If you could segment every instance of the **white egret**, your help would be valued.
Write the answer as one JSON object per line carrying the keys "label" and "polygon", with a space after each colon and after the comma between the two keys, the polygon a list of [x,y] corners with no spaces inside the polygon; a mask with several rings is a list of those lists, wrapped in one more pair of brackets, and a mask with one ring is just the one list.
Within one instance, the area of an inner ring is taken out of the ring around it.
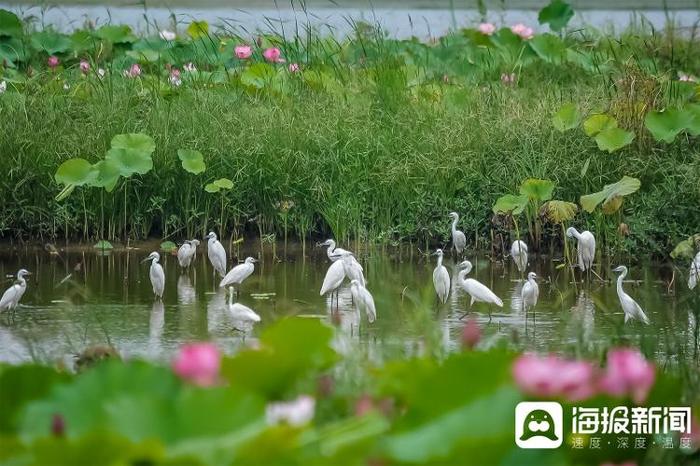
{"label": "white egret", "polygon": [[355,305],[357,311],[359,316],[361,310],[364,309],[367,315],[369,323],[373,323],[376,319],[376,309],[373,297],[370,293],[359,280],[353,279],[351,282],[351,292]]}
{"label": "white egret", "polygon": [[450,277],[446,267],[442,265],[444,253],[443,253],[442,249],[437,249],[434,255],[437,255],[437,264],[433,272],[433,280],[435,291],[440,302],[444,304],[448,298],[450,290]]}
{"label": "white egret", "polygon": [[223,278],[226,273],[226,268],[227,262],[226,251],[214,232],[210,232],[204,239],[208,239],[208,251],[207,251],[209,259],[215,271]]}
{"label": "white egret", "polygon": [[626,266],[619,266],[612,271],[620,273],[617,280],[617,293],[625,315],[624,322],[626,323],[630,320],[636,319],[641,321],[645,324],[650,324],[649,320],[644,312],[636,301],[623,291],[623,279],[627,276],[628,270]]}
{"label": "white egret", "polygon": [[457,280],[466,293],[468,293],[471,297],[470,307],[476,302],[482,302],[488,304],[493,304],[499,307],[503,307],[503,302],[495,293],[486,286],[474,279],[464,277],[471,271],[473,266],[470,261],[467,260],[462,262],[458,266],[460,272],[458,273]]}
{"label": "white egret", "polygon": [[243,263],[236,266],[229,271],[220,282],[219,287],[225,287],[229,285],[241,285],[243,281],[249,277],[254,271],[254,264],[258,260],[252,257],[247,257]]}
{"label": "white egret", "polygon": [[200,244],[199,240],[194,239],[192,240],[186,240],[180,247],[177,252],[177,256],[179,264],[182,268],[188,268],[191,264],[196,254],[196,247]]}
{"label": "white egret", "polygon": [[521,274],[526,270],[528,262],[528,248],[525,242],[521,240],[517,240],[512,243],[511,250],[511,256],[518,269]]}
{"label": "white egret", "polygon": [[342,261],[344,269],[345,275],[351,280],[357,280],[362,286],[366,286],[366,283],[363,272],[363,268],[352,254],[353,253],[345,252],[342,257]]}
{"label": "white egret", "polygon": [[566,235],[570,238],[574,236],[577,240],[577,248],[578,264],[581,271],[592,270],[593,262],[595,258],[596,241],[594,235],[589,231],[584,231],[580,233],[573,227],[569,227],[566,231]]}
{"label": "white egret", "polygon": [[337,291],[345,278],[345,270],[343,261],[334,261],[329,267],[327,271],[319,294],[322,296],[331,291],[331,306],[332,304],[332,298],[333,292]]}
{"label": "white egret", "polygon": [[539,294],[539,289],[538,285],[536,281],[537,277],[536,273],[530,271],[527,276],[527,281],[523,285],[521,291],[521,299],[523,307],[525,311],[536,306],[538,300]]}
{"label": "white egret", "polygon": [[17,283],[15,283],[6,290],[0,299],[0,313],[4,310],[12,311],[17,307],[19,302],[26,290],[27,285],[25,277],[32,274],[25,269],[21,269],[16,273]]}
{"label": "white egret", "polygon": [[700,252],[698,252],[691,264],[688,282],[688,286],[691,290],[695,288],[697,284],[700,279]]}
{"label": "white egret", "polygon": [[261,317],[250,308],[242,304],[233,302],[234,287],[230,287],[228,290],[229,293],[228,306],[227,308],[234,321],[251,322],[261,322]]}
{"label": "white egret", "polygon": [[466,246],[466,237],[464,233],[456,228],[457,224],[459,220],[459,214],[455,212],[450,212],[449,216],[452,220],[451,230],[453,245],[453,247],[456,251],[460,256]]}
{"label": "white egret", "polygon": [[151,261],[149,275],[153,290],[154,295],[159,299],[162,299],[165,283],[165,276],[163,268],[159,263],[160,255],[158,252],[153,252],[141,262]]}
{"label": "white egret", "polygon": [[336,248],[336,243],[333,239],[329,239],[324,242],[319,244],[319,246],[327,246],[327,255],[330,260],[334,262],[340,260],[346,254],[352,254],[351,252],[341,248]]}

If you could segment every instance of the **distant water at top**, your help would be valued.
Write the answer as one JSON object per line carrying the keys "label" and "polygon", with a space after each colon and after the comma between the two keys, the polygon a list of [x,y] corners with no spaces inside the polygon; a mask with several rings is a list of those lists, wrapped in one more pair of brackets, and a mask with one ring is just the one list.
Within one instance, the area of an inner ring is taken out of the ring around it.
{"label": "distant water at top", "polygon": [[[309,26],[323,34],[342,36],[353,30],[354,24],[359,21],[381,25],[390,36],[397,38],[417,37],[424,39],[441,36],[455,28],[473,26],[480,22],[481,16],[476,9],[392,8],[378,7],[373,9],[345,7],[310,7],[304,10],[286,7],[270,8],[179,7],[172,9],[158,7],[145,9],[141,6],[99,6],[93,5],[41,7],[9,5],[0,3],[0,7],[13,11],[23,17],[33,16],[38,24],[51,25],[60,30],[68,31],[85,25],[88,21],[99,26],[109,22],[129,25],[138,32],[152,32],[162,28],[173,28],[174,22],[180,28],[194,19],[208,21],[210,25],[241,33],[262,32],[273,32],[290,36],[304,32]],[[666,11],[660,10],[592,10],[578,10],[570,23],[572,27],[586,26],[618,32],[632,25],[642,25],[648,28],[662,29],[671,21],[682,28],[689,29],[700,22],[700,11],[696,9]],[[520,22],[537,27],[537,10],[509,9],[505,10],[490,10],[487,16],[488,21],[507,26]]]}

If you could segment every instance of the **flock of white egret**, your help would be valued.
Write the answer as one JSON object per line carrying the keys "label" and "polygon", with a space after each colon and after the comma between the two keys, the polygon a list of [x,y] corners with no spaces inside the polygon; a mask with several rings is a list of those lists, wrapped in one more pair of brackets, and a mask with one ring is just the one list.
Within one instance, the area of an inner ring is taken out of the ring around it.
{"label": "flock of white egret", "polygon": [[[331,305],[335,294],[337,306],[340,287],[347,277],[349,281],[352,298],[357,313],[364,311],[370,323],[374,322],[377,314],[374,299],[367,287],[363,268],[352,252],[339,248],[334,240],[330,239],[318,245],[327,248],[327,255],[331,263],[326,273],[320,292],[321,297],[330,293]],[[207,241],[207,255],[213,269],[221,278],[218,286],[229,290],[229,307],[243,306],[233,302],[234,286],[239,287],[254,271],[256,259],[248,256],[244,262],[227,271],[227,252],[213,231],[203,238]],[[465,260],[457,265],[459,271],[454,280],[471,298],[470,307],[478,302],[503,308],[503,301],[489,288],[475,279],[467,277],[473,267],[471,261]],[[577,267],[583,272],[592,272],[596,246],[595,236],[589,231],[578,232],[573,226],[566,230],[566,236],[577,240]],[[625,324],[634,319],[649,325],[649,319],[638,303],[623,290],[623,282],[628,272],[627,267],[622,265],[612,270],[619,274],[617,281],[617,294],[624,313]],[[446,303],[450,293],[452,284],[449,272],[443,264],[444,254],[443,249],[438,249],[432,254],[438,257],[433,273],[433,283],[439,303]],[[29,271],[22,269],[16,273],[16,282],[5,291],[0,300],[0,310],[15,310],[26,290]],[[150,261],[149,277],[156,300],[162,299],[165,286],[165,275],[158,252],[152,252],[142,262]],[[522,306],[526,311],[535,307],[539,297],[539,287],[535,272],[529,271],[521,290]],[[521,275],[526,272],[528,265],[528,245],[519,239],[511,243],[510,256]],[[189,268],[195,259],[199,240],[185,240],[177,251],[178,264],[183,268]],[[461,258],[466,246],[466,235],[458,229],[459,215],[453,211],[449,215],[451,222],[452,249]],[[691,262],[688,284],[690,289],[695,288],[700,280],[700,251]],[[260,321],[259,316],[251,314],[251,320]]]}

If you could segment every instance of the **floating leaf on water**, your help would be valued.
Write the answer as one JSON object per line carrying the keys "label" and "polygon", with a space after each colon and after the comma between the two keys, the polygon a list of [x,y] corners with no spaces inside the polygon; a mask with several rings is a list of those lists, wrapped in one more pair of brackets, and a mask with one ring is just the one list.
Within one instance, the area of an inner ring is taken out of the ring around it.
{"label": "floating leaf on water", "polygon": [[492,209],[495,214],[507,214],[518,215],[523,212],[528,202],[528,197],[525,195],[514,195],[509,194],[502,196],[497,200]]}
{"label": "floating leaf on water", "polygon": [[106,250],[110,250],[113,249],[113,246],[109,241],[105,240],[99,240],[93,247],[96,249]]}
{"label": "floating leaf on water", "polygon": [[645,118],[645,125],[651,133],[655,140],[671,143],[680,132],[692,125],[694,118],[693,114],[689,111],[678,109],[667,109],[663,111],[652,111],[647,114]]}
{"label": "floating leaf on water", "polygon": [[[581,196],[580,203],[584,210],[591,214],[602,201],[608,203],[607,213],[613,213],[609,210],[619,201],[612,201],[616,196],[621,198],[635,192],[640,188],[641,184],[640,180],[632,177],[624,176],[621,180],[613,184],[605,185],[601,191],[587,195]],[[615,211],[621,206],[620,202]]]}
{"label": "floating leaf on water", "polygon": [[615,128],[608,128],[598,133],[595,137],[596,142],[600,150],[606,151],[610,153],[628,145],[633,141],[635,136],[633,132],[627,131],[617,127]]}
{"label": "floating leaf on water", "polygon": [[520,194],[528,197],[529,200],[542,202],[551,199],[555,185],[553,181],[531,178],[524,181],[521,185],[520,190]]}
{"label": "floating leaf on water", "polygon": [[544,204],[543,208],[548,218],[555,224],[560,224],[568,222],[574,218],[578,210],[578,206],[574,203],[558,200],[552,200]]}
{"label": "floating leaf on water", "polygon": [[540,10],[538,16],[538,20],[540,24],[549,24],[550,29],[554,31],[558,31],[564,28],[569,22],[575,13],[572,7],[567,3],[560,0],[552,0],[549,4]]}
{"label": "floating leaf on water", "polygon": [[555,114],[552,119],[554,127],[560,132],[564,132],[577,127],[580,123],[581,115],[575,103],[568,103],[561,107]]}
{"label": "floating leaf on water", "polygon": [[167,253],[171,253],[175,251],[177,251],[178,247],[177,246],[174,242],[170,241],[165,241],[160,244],[160,249],[165,252]]}
{"label": "floating leaf on water", "polygon": [[612,128],[616,128],[618,124],[616,119],[606,114],[594,114],[584,121],[584,130],[586,134],[591,137],[596,135],[602,131],[608,129]]}
{"label": "floating leaf on water", "polygon": [[202,153],[196,150],[183,149],[179,149],[177,153],[182,165],[183,169],[188,172],[196,175],[201,173],[205,171],[206,167],[203,157]]}

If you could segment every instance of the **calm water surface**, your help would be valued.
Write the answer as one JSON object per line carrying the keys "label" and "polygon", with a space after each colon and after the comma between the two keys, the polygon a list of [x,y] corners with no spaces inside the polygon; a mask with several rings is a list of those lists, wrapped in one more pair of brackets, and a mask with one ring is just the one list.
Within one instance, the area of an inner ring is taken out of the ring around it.
{"label": "calm water surface", "polygon": [[[162,262],[167,276],[163,303],[154,301],[149,280],[149,264],[140,262],[155,245],[146,245],[103,255],[91,249],[69,248],[55,254],[33,249],[7,249],[0,252],[0,274],[4,290],[13,280],[8,276],[23,266],[34,272],[14,321],[0,315],[0,361],[15,363],[30,360],[71,362],[73,355],[94,344],[112,344],[124,356],[166,361],[184,341],[214,340],[228,353],[255,342],[262,329],[284,316],[297,315],[320,319],[338,327],[336,345],[341,352],[362,354],[374,360],[418,353],[430,348],[449,351],[458,348],[464,321],[460,318],[467,309],[470,298],[454,286],[447,305],[436,305],[432,284],[434,260],[411,248],[357,251],[377,305],[378,321],[371,325],[354,311],[347,282],[340,291],[339,313],[334,317],[330,299],[318,295],[329,262],[322,248],[307,249],[305,256],[298,246],[278,247],[274,258],[268,245],[252,277],[245,281],[238,301],[256,311],[261,317],[261,323],[243,322],[230,312],[224,292],[218,288],[203,246],[191,270],[181,271],[175,256],[164,255]],[[530,267],[540,275],[540,300],[535,313],[523,313],[519,296],[522,282],[513,264],[471,257],[476,269],[470,275],[491,287],[504,301],[503,309],[492,308],[492,318],[489,323],[488,307],[477,303],[472,313],[485,327],[484,345],[506,345],[520,349],[557,350],[576,348],[585,352],[616,339],[653,344],[661,355],[670,344],[695,350],[697,335],[689,297],[680,276],[669,293],[670,271],[652,267],[634,266],[626,289],[644,308],[653,324],[646,328],[640,324],[624,325],[613,282],[575,283],[560,262],[544,258],[533,258]],[[446,267],[456,275],[454,258],[446,256]],[[241,257],[260,254],[260,249],[240,252]]]}

